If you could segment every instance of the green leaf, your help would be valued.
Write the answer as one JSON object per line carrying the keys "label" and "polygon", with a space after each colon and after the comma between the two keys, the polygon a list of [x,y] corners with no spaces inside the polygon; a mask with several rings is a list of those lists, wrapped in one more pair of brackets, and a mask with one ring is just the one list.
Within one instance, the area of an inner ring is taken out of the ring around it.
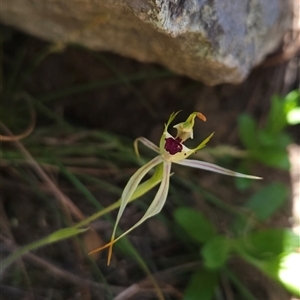
{"label": "green leaf", "polygon": [[288,113],[296,108],[300,105],[300,91],[298,90],[294,90],[287,94],[284,99],[285,101],[285,105],[284,110],[285,108],[285,112],[288,116]]}
{"label": "green leaf", "polygon": [[[279,210],[286,201],[288,196],[288,190],[286,186],[280,183],[272,183],[257,192],[245,203],[243,207],[247,209],[253,215],[255,220],[264,221],[271,217],[275,212]],[[242,231],[243,232],[246,228],[250,229],[247,218],[239,215],[232,225],[233,230],[236,232]]]}
{"label": "green leaf", "polygon": [[72,227],[61,229],[60,229],[46,237],[32,243],[26,245],[18,249],[9,256],[2,261],[0,268],[0,273],[1,273],[11,264],[16,260],[26,254],[33,250],[35,250],[46,245],[54,243],[64,239],[66,239],[79,234],[87,230],[88,229],[80,229]]}
{"label": "green leaf", "polygon": [[175,210],[174,217],[177,223],[186,230],[189,235],[195,240],[201,243],[205,243],[211,238],[216,235],[215,229],[211,222],[201,213],[196,211],[189,208],[182,207]]}
{"label": "green leaf", "polygon": [[252,258],[248,260],[251,263],[268,276],[281,284],[290,292],[296,295],[296,296],[300,296],[300,283],[299,279],[300,261],[300,253],[288,253],[288,254],[271,258],[267,260],[260,260]]}
{"label": "green leaf", "polygon": [[227,262],[232,246],[232,241],[227,238],[228,237],[222,236],[216,236],[210,240],[205,244],[201,250],[201,253],[204,260],[204,264],[207,268],[212,269],[216,269],[221,267]]}
{"label": "green leaf", "polygon": [[257,134],[260,147],[260,148],[262,147],[269,148],[273,146],[277,145],[277,135],[271,133],[265,130],[259,130]]}
{"label": "green leaf", "polygon": [[285,149],[271,147],[269,148],[262,148],[254,153],[252,153],[253,158],[254,158],[264,164],[272,167],[276,167],[284,170],[288,170],[290,167],[290,165],[287,153]]}
{"label": "green leaf", "polygon": [[266,125],[265,129],[271,134],[275,135],[282,131],[287,124],[286,119],[285,108],[285,104],[284,99],[278,96],[273,96],[271,100],[271,108],[267,118]]}
{"label": "green leaf", "polygon": [[292,140],[289,135],[283,132],[281,132],[278,134],[272,134],[269,132],[265,130],[260,130],[258,133],[258,138],[261,150],[266,149],[270,149],[271,147],[273,151],[275,147],[276,148],[279,148],[285,150],[287,146],[291,143]]}
{"label": "green leaf", "polygon": [[241,256],[247,261],[255,266],[270,277],[281,283],[284,287],[295,295],[300,296],[300,283],[299,279],[300,261],[300,254],[296,252],[300,246],[300,236],[296,234],[290,229],[270,229],[262,231],[256,232],[241,239],[236,241],[236,249]]}
{"label": "green leaf", "polygon": [[[246,178],[239,177],[235,177],[235,186],[238,190],[242,191],[246,190],[250,187],[253,182],[253,181]],[[239,173],[249,174],[250,172],[250,170],[249,169],[243,161],[238,167],[236,171],[241,172]]]}
{"label": "green leaf", "polygon": [[215,289],[218,283],[218,273],[214,271],[208,270],[204,268],[197,272],[193,274],[193,275],[184,293],[184,297],[183,300],[210,300],[213,298]]}
{"label": "green leaf", "polygon": [[266,220],[271,216],[286,202],[288,195],[288,188],[284,184],[278,183],[273,183],[266,186],[256,193],[246,202],[245,207],[251,210],[255,215],[258,220],[262,221]]}
{"label": "green leaf", "polygon": [[246,114],[243,114],[239,116],[238,121],[238,127],[240,138],[243,144],[247,149],[252,150],[256,149],[257,147],[257,128],[256,124],[254,120],[250,115]]}
{"label": "green leaf", "polygon": [[292,252],[297,250],[300,246],[300,236],[296,234],[290,229],[268,229],[264,230],[258,231],[241,238],[237,240],[238,246],[238,250],[241,254],[245,253],[253,258],[261,260],[267,260],[276,258]]}

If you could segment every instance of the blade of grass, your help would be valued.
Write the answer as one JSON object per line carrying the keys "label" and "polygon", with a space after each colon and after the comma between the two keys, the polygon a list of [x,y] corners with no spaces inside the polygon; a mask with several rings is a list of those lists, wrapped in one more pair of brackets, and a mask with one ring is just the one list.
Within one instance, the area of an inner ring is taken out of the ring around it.
{"label": "blade of grass", "polygon": [[56,121],[58,125],[62,126],[64,129],[64,130],[68,129],[72,129],[73,127],[67,122],[65,120],[55,113],[44,104],[40,101],[39,102],[36,98],[25,92],[23,92],[22,95],[23,97],[28,99],[32,102],[33,102],[37,110],[45,116],[50,119],[52,119]]}
{"label": "blade of grass", "polygon": [[30,75],[41,63],[46,57],[54,52],[57,52],[58,49],[55,46],[51,45],[46,47],[31,61],[31,62],[27,69],[21,73],[17,84],[14,87],[14,92],[20,92],[23,88],[26,81]]}
{"label": "blade of grass", "polygon": [[120,197],[121,193],[122,193],[122,189],[113,184],[110,183],[95,177],[89,175],[83,174],[77,173],[79,174],[76,174],[79,179],[81,179],[81,178],[87,181],[95,184],[99,186],[104,190],[119,197]]}
{"label": "blade of grass", "polygon": [[30,135],[33,131],[35,127],[36,116],[36,112],[32,102],[31,100],[26,98],[25,100],[27,103],[29,110],[30,120],[29,124],[25,130],[23,130],[23,133],[11,136],[6,136],[0,135],[0,141],[7,141],[20,140]]}
{"label": "blade of grass", "polygon": [[25,47],[21,47],[17,54],[13,64],[11,68],[11,72],[8,77],[6,84],[6,87],[4,88],[3,95],[3,99],[10,99],[12,94],[13,87],[19,73],[24,59],[27,51]]}
{"label": "blade of grass", "polygon": [[237,208],[224,202],[216,196],[200,187],[199,185],[193,182],[182,177],[178,178],[174,177],[174,180],[178,183],[191,191],[194,191],[203,195],[205,199],[209,202],[213,204],[217,207],[231,214],[241,214],[242,212]]}
{"label": "blade of grass", "polygon": [[233,283],[240,293],[244,300],[257,300],[257,298],[253,296],[250,292],[243,284],[233,272],[227,268],[223,268],[222,270],[224,273],[230,280]]}
{"label": "blade of grass", "polygon": [[[64,205],[66,205],[75,216],[80,220],[84,219],[85,216],[82,213],[66,195],[64,195],[54,183],[40,166],[33,157],[23,145],[18,141],[13,141],[16,147],[33,166],[37,173],[39,174],[40,178],[48,184],[56,198]],[[4,124],[0,122],[0,124],[4,131],[7,135],[13,135],[10,131]]]}
{"label": "blade of grass", "polygon": [[[123,83],[119,78],[112,78],[103,80],[105,79],[100,80],[79,85],[76,85],[65,88],[58,91],[37,97],[37,101],[47,102],[76,94],[81,93],[87,92],[92,90],[99,89],[107,87],[111,87]],[[127,81],[132,82],[141,81],[147,79],[154,79],[167,78],[175,75],[169,71],[153,71],[151,72],[144,72],[138,73],[131,75],[127,75]]]}
{"label": "blade of grass", "polygon": [[[161,177],[160,170],[156,170],[152,177],[141,184],[138,187],[132,196],[129,202],[131,202],[135,200],[141,196],[146,193],[160,183],[161,179]],[[87,218],[74,225],[74,228],[79,228],[88,224],[98,218],[119,207],[120,205],[120,198],[119,200],[107,207],[102,209],[103,210],[99,211]]]}
{"label": "blade of grass", "polygon": [[1,262],[0,271],[0,273],[3,273],[6,268],[16,260],[33,250],[35,250],[44,246],[50,244],[69,238],[80,233],[84,232],[86,229],[80,229],[72,227],[68,227],[70,228],[65,228],[58,230],[44,238],[26,245],[20,248],[15,251],[9,256]]}
{"label": "blade of grass", "polygon": [[116,74],[117,78],[119,78],[132,92],[141,102],[146,109],[147,109],[149,113],[154,119],[157,118],[157,113],[154,109],[150,103],[142,93],[132,85],[125,74],[108,59],[105,56],[98,53],[97,54],[93,52],[95,57],[108,67],[108,68]]}

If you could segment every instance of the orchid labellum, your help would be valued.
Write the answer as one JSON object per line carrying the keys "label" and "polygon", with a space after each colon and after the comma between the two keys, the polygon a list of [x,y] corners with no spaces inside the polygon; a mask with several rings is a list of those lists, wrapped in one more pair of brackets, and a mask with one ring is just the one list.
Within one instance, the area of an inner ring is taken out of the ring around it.
{"label": "orchid labellum", "polygon": [[[112,247],[114,243],[151,217],[159,213],[164,205],[168,194],[171,169],[172,163],[194,168],[202,169],[226,175],[254,179],[262,179],[259,177],[242,174],[218,166],[214,164],[197,160],[187,159],[190,155],[203,148],[211,138],[213,134],[209,136],[199,144],[196,148],[190,149],[183,144],[188,139],[193,137],[193,128],[196,117],[206,122],[205,116],[198,112],[194,112],[188,117],[186,121],[178,124],[173,127],[177,129],[177,135],[174,137],[168,132],[168,128],[179,112],[171,114],[168,121],[165,125],[163,133],[161,137],[159,147],[147,139],[143,137],[136,139],[135,144],[135,149],[138,154],[137,143],[140,142],[149,148],[158,153],[158,155],[135,172],[128,182],[123,191],[121,198],[120,206],[116,221],[111,238],[110,242],[104,246],[91,251],[90,254],[101,250],[105,248],[109,247],[108,264],[110,263],[112,252]],[[147,173],[156,166],[157,172],[153,175],[160,183],[158,190],[152,202],[143,217],[135,224],[121,235],[116,238],[116,229],[127,204],[135,197],[135,199],[140,186],[146,183],[140,183]]]}

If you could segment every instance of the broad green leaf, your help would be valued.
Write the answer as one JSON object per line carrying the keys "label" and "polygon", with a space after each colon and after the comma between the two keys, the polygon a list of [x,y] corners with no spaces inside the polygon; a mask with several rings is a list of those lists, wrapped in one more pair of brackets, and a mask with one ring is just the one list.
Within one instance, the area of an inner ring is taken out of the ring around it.
{"label": "broad green leaf", "polygon": [[[245,203],[243,207],[249,210],[249,217],[253,216],[255,220],[264,221],[271,217],[275,212],[279,210],[286,201],[288,196],[288,190],[286,186],[280,183],[273,183],[266,186],[257,192]],[[235,232],[244,231],[247,226],[250,230],[249,224],[250,225],[249,221],[247,217],[238,216],[234,222],[232,226]]]}
{"label": "broad green leaf", "polygon": [[258,133],[258,137],[260,148],[258,148],[262,151],[265,149],[269,149],[273,151],[274,151],[274,147],[276,149],[281,148],[279,149],[285,150],[288,145],[292,142],[292,140],[289,135],[283,132],[281,132],[278,134],[273,134],[265,130],[260,130]]}
{"label": "broad green leaf", "polygon": [[295,90],[286,95],[285,100],[285,109],[287,122],[291,125],[295,125],[300,123],[300,92],[299,90]]}
{"label": "broad green leaf", "polygon": [[286,149],[274,148],[270,147],[272,148],[262,148],[258,151],[253,152],[252,154],[253,158],[254,158],[264,164],[272,167],[276,167],[284,170],[288,170],[290,166],[289,160],[288,157]]}
{"label": "broad green leaf", "polygon": [[237,241],[238,245],[237,249],[241,254],[245,253],[253,258],[260,260],[268,260],[285,255],[292,252],[297,250],[300,246],[300,236],[296,234],[290,229],[268,229],[264,230],[258,231],[241,238]]}
{"label": "broad green leaf", "polygon": [[254,120],[250,115],[246,114],[243,114],[239,116],[238,121],[238,127],[240,138],[243,144],[247,149],[252,150],[256,149],[258,145],[257,142],[257,128],[256,124]]}
{"label": "broad green leaf", "polygon": [[195,240],[201,243],[205,243],[214,236],[216,235],[215,229],[211,222],[200,212],[193,210],[189,208],[182,207],[175,210],[174,217],[178,224],[185,229],[190,236]]}
{"label": "broad green leaf", "polygon": [[279,255],[274,257],[267,260],[261,260],[256,258],[244,256],[245,259],[271,278],[282,284],[288,291],[299,297],[300,297],[300,282],[299,278],[300,262],[300,253],[291,252],[284,255]]}
{"label": "broad green leaf", "polygon": [[277,145],[277,134],[273,134],[265,130],[259,130],[257,134],[258,140],[260,147],[261,148],[265,147],[266,148],[270,148],[273,146]]}
{"label": "broad green leaf", "polygon": [[204,260],[204,265],[209,269],[216,269],[221,267],[227,262],[230,252],[232,245],[232,241],[227,238],[228,237],[222,236],[216,236],[210,240],[205,244],[201,250],[201,253]]}
{"label": "broad green leaf", "polygon": [[213,298],[215,289],[218,283],[218,273],[215,271],[208,270],[204,268],[197,272],[193,274],[193,275],[184,293],[184,297],[183,300],[210,300]]}
{"label": "broad green leaf", "polygon": [[60,229],[46,237],[32,243],[26,245],[18,249],[9,256],[2,261],[1,264],[0,269],[0,273],[1,273],[11,264],[16,260],[26,254],[33,250],[35,250],[39,248],[71,237],[79,234],[87,230],[88,229],[80,229],[72,227],[61,229]]}
{"label": "broad green leaf", "polygon": [[236,249],[243,258],[250,263],[272,278],[280,282],[289,291],[298,296],[300,295],[300,282],[299,278],[300,262],[300,254],[296,252],[300,246],[300,236],[296,234],[290,229],[269,229],[266,230],[255,232],[239,240],[236,240]]}
{"label": "broad green leaf", "polygon": [[300,105],[300,91],[298,90],[294,90],[287,94],[284,99],[285,101],[285,106],[284,108],[287,115],[288,117],[289,112],[290,112],[295,109]]}
{"label": "broad green leaf", "polygon": [[281,134],[277,136],[277,146],[282,149],[286,150],[286,147],[293,142],[293,139],[286,133],[282,132]]}
{"label": "broad green leaf", "polygon": [[285,104],[284,99],[278,96],[273,96],[271,102],[271,106],[270,111],[267,118],[266,125],[266,131],[267,131],[271,134],[275,135],[279,133],[287,124],[286,119],[285,108]]}
{"label": "broad green leaf", "polygon": [[245,207],[251,210],[255,215],[258,220],[262,221],[266,220],[270,217],[286,202],[288,195],[288,188],[284,184],[278,183],[273,183],[266,186],[256,193],[246,202]]}

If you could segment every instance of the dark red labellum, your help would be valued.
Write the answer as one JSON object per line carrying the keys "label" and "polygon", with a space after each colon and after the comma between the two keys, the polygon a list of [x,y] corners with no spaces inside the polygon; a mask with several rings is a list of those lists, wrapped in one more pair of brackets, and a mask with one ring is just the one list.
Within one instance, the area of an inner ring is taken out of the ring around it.
{"label": "dark red labellum", "polygon": [[167,151],[172,155],[176,154],[177,153],[182,151],[183,147],[183,145],[181,143],[181,139],[177,138],[177,139],[170,138],[166,138],[165,140],[166,142],[164,148]]}

